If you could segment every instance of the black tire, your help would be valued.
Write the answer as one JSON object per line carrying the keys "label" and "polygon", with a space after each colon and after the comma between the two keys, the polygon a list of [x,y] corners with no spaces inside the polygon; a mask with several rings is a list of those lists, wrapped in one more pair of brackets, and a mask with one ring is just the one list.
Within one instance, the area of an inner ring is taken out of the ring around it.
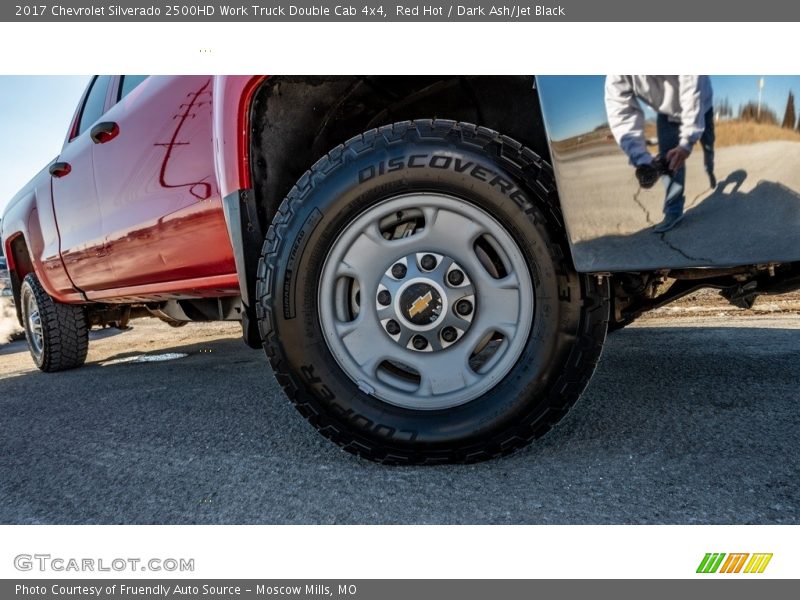
{"label": "black tire", "polygon": [[[75,368],[84,364],[88,353],[89,327],[84,309],[80,306],[58,303],[45,292],[35,275],[31,273],[26,276],[21,287],[20,299],[25,333],[31,355],[37,367],[44,372],[56,372]],[[35,306],[38,310],[41,326],[41,344],[34,342],[34,334],[30,322],[31,306]]]}
{"label": "black tire", "polygon": [[[533,152],[509,138],[483,127],[443,120],[420,120],[398,123],[367,132],[332,150],[303,175],[282,203],[267,234],[259,265],[257,287],[259,325],[264,347],[278,381],[302,415],[325,436],[355,455],[386,463],[474,462],[508,454],[544,434],[567,413],[584,389],[599,359],[608,321],[608,287],[605,279],[576,274],[573,267],[550,168]],[[457,407],[433,411],[412,410],[388,404],[361,391],[344,373],[328,349],[318,319],[317,286],[327,251],[343,227],[362,211],[381,200],[411,191],[448,193],[483,208],[504,225],[524,253],[535,288],[534,321],[520,360],[502,380],[485,395]],[[383,174],[376,166],[389,157],[400,158],[405,166],[412,155],[428,155],[436,150],[480,166],[477,175],[438,168],[405,168]],[[488,184],[494,173],[515,184],[510,190]],[[375,175],[363,182],[365,169]]]}

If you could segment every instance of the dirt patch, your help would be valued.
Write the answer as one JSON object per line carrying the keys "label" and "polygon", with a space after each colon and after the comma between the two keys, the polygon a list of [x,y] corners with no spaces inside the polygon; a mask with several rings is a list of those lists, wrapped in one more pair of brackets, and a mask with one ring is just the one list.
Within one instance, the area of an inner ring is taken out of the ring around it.
{"label": "dirt patch", "polygon": [[800,290],[782,295],[760,296],[751,309],[743,309],[733,306],[720,296],[717,290],[706,289],[698,291],[664,307],[644,314],[641,319],[670,317],[674,318],[703,316],[736,317],[760,316],[773,314],[778,315],[796,314],[800,316]]}
{"label": "dirt patch", "polygon": [[10,280],[8,275],[8,271],[0,266],[0,344],[4,344],[13,339],[18,338],[22,331],[19,327],[15,309],[12,302]]}
{"label": "dirt patch", "polygon": [[18,337],[21,332],[18,323],[15,309],[9,297],[0,297],[0,344],[6,343],[14,338]]}

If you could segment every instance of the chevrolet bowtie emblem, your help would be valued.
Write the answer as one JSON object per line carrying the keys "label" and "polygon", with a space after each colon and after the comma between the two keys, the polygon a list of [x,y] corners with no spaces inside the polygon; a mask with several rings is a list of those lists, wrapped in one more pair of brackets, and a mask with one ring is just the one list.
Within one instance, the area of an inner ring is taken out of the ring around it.
{"label": "chevrolet bowtie emblem", "polygon": [[432,292],[428,291],[425,295],[421,296],[414,301],[409,310],[409,316],[412,318],[424,311],[430,304],[433,299]]}

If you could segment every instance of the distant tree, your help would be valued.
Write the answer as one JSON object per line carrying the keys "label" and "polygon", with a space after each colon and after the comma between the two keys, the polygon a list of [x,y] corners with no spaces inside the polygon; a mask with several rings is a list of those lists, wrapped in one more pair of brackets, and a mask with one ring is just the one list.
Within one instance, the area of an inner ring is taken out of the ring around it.
{"label": "distant tree", "polygon": [[748,121],[754,121],[760,123],[777,125],[778,121],[776,113],[763,104],[759,111],[758,102],[751,101],[741,107],[739,117],[741,120]]}
{"label": "distant tree", "polygon": [[734,113],[731,105],[729,99],[726,97],[717,101],[715,111],[715,115],[718,119],[723,120],[732,118]]}
{"label": "distant tree", "polygon": [[795,105],[793,93],[789,91],[785,112],[782,124],[783,128],[791,129],[795,129],[796,119]]}

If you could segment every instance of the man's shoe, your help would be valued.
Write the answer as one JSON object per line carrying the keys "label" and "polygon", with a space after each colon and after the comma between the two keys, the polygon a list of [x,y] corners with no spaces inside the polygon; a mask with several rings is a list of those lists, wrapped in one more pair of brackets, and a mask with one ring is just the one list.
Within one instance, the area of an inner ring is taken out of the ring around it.
{"label": "man's shoe", "polygon": [[677,226],[683,219],[684,215],[682,214],[666,214],[663,221],[655,226],[653,230],[654,233],[664,233],[671,230]]}
{"label": "man's shoe", "polygon": [[712,172],[713,173],[708,173],[709,183],[710,187],[713,191],[717,186],[717,180],[714,173]]}

